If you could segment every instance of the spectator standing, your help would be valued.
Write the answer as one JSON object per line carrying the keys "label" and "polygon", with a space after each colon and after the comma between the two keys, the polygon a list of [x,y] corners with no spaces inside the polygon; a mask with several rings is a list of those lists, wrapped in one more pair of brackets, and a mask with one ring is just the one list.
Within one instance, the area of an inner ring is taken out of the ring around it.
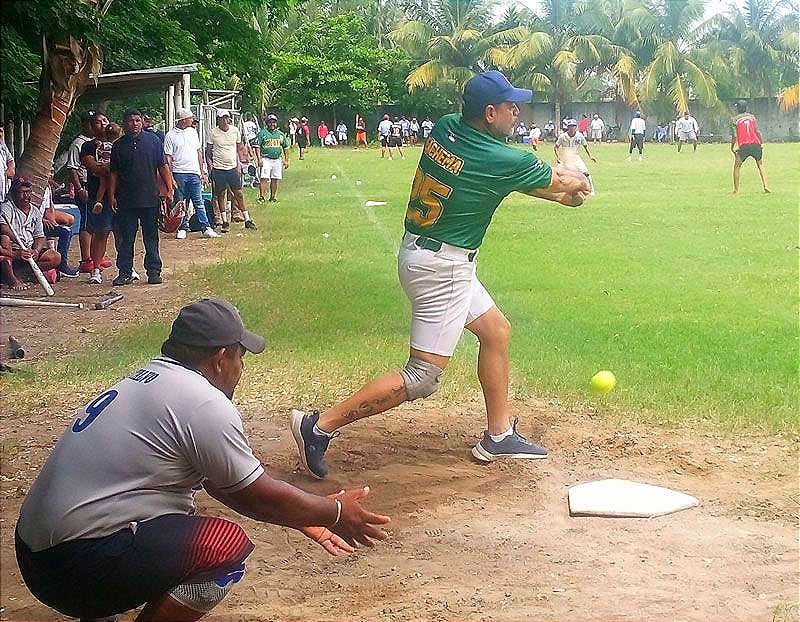
{"label": "spectator standing", "polygon": [[[210,224],[202,195],[203,185],[208,181],[205,172],[205,163],[199,137],[193,125],[194,116],[190,108],[179,108],[176,112],[177,117],[176,126],[166,134],[164,142],[164,151],[166,162],[176,183],[176,199],[191,201],[205,237],[214,238],[218,236]],[[176,239],[185,239],[189,226],[189,210],[187,209],[182,223],[176,234]]]}
{"label": "spectator standing", "polygon": [[287,123],[287,135],[290,141],[290,145],[293,146],[296,144],[296,134],[299,123],[299,119],[296,117],[291,117]]}
{"label": "spectator standing", "polygon": [[605,124],[602,118],[596,112],[589,124],[590,138],[595,144],[602,142],[604,130],[605,130]]}
{"label": "spectator standing", "polygon": [[[5,201],[0,206],[0,264],[3,280],[15,291],[27,289],[24,280],[33,281],[33,275],[29,273],[30,269],[27,259],[33,258],[49,283],[56,283],[58,276],[56,271],[62,260],[58,252],[47,247],[44,231],[42,206],[36,207],[31,202],[32,183],[24,177],[15,177],[12,182]],[[22,242],[23,246],[18,245],[12,229]]]}
{"label": "spectator standing", "polygon": [[[87,229],[92,236],[90,256],[93,268],[88,283],[102,284],[102,260],[105,256],[109,233],[115,228],[115,218],[108,199],[108,184],[112,146],[121,137],[121,130],[116,124],[110,123],[103,128],[99,137],[85,144],[82,148],[82,160],[91,174],[92,183],[89,187],[89,206],[87,210]],[[132,268],[131,273],[133,280],[139,280],[139,276]],[[119,236],[115,234],[115,241],[119,243]]]}
{"label": "spectator standing", "polygon": [[317,134],[320,141],[320,146],[323,147],[325,146],[325,140],[329,133],[329,129],[325,122],[326,121],[321,121],[317,129]]}
{"label": "spectator standing", "polygon": [[634,111],[630,126],[630,138],[629,153],[627,157],[627,161],[631,161],[634,147],[638,148],[638,158],[641,162],[643,158],[643,148],[646,130],[646,124],[644,119],[642,119],[640,111]]}
{"label": "spectator standing", "polygon": [[[82,222],[79,237],[82,261],[79,267],[80,272],[89,272],[88,281],[94,283],[102,283],[101,271],[112,264],[105,257],[108,236],[114,225],[114,219],[108,200],[104,201],[104,208],[93,214],[101,182],[106,182],[109,175],[110,151],[106,152],[108,159],[104,162],[99,161],[99,150],[105,139],[105,131],[109,123],[107,117],[101,113],[92,113],[89,128],[92,138],[82,142],[79,152],[79,163],[86,174],[84,184],[86,209],[81,211]],[[83,241],[81,236],[84,232],[89,238],[88,250],[84,259]],[[67,166],[71,168],[73,156],[69,153]],[[71,176],[75,177],[76,169],[70,168]],[[132,270],[132,278],[138,280],[138,275]],[[100,263],[95,264],[95,255]]]}
{"label": "spectator standing", "polygon": [[430,135],[431,131],[434,126],[433,122],[430,118],[426,116],[421,125],[422,134],[423,140],[427,140]]}
{"label": "spectator standing", "polygon": [[747,112],[746,103],[743,99],[735,104],[737,115],[731,125],[731,150],[735,156],[733,171],[734,196],[739,192],[740,169],[744,161],[751,156],[754,160],[761,178],[764,193],[771,193],[767,186],[766,172],[762,164],[763,154],[763,139],[757,128],[755,116]]}
{"label": "spectator standing", "polygon": [[590,124],[590,120],[586,114],[582,114],[578,122],[578,129],[584,136],[588,135],[589,128]]}
{"label": "spectator standing", "polygon": [[[98,114],[93,111],[87,111],[82,118],[82,131],[71,143],[68,149],[66,166],[73,189],[75,203],[79,210],[80,215],[79,236],[80,258],[79,271],[91,274],[94,268],[91,259],[91,233],[87,230],[89,193],[87,188],[88,178],[87,168],[81,162],[81,149],[86,142],[94,139],[96,134],[94,129],[95,117],[99,117],[107,125],[107,118],[102,113]],[[107,267],[111,265],[111,261],[103,260],[107,264],[101,267]]]}
{"label": "spectator standing", "polygon": [[2,177],[0,180],[0,202],[4,201],[6,196],[6,191],[11,179],[15,176],[15,163],[13,155],[7,146],[4,139],[4,126],[0,121],[0,167],[2,170]]}
{"label": "spectator standing", "polygon": [[[381,158],[384,158],[385,152],[389,145],[389,135],[392,125],[392,123],[388,114],[384,114],[383,117],[378,126],[378,134],[381,146]],[[391,150],[389,152],[389,158],[392,159]]]}
{"label": "spectator standing", "polygon": [[310,128],[308,124],[308,120],[306,117],[302,117],[295,133],[295,139],[299,149],[299,159],[304,160],[304,152],[310,143]]}
{"label": "spectator standing", "polygon": [[555,125],[553,120],[549,120],[544,126],[544,130],[545,138],[555,138]]}
{"label": "spectator standing", "polygon": [[522,144],[520,143],[524,143],[524,139],[528,134],[528,129],[524,123],[520,122],[516,129],[516,142]]}
{"label": "spectator standing", "polygon": [[683,116],[676,120],[676,132],[678,141],[677,152],[680,153],[683,142],[691,142],[693,145],[693,152],[696,152],[698,142],[697,138],[699,131],[699,127],[695,118],[690,115],[689,111],[685,111]]}
{"label": "spectator standing", "polygon": [[159,139],[162,144],[165,138],[165,135],[163,131],[153,126],[152,119],[151,117],[145,114],[142,119],[143,123],[143,131],[145,131],[153,134]]}
{"label": "spectator standing", "polygon": [[242,191],[241,170],[241,164],[239,160],[238,147],[242,141],[241,134],[238,128],[231,124],[231,116],[229,111],[220,109],[217,113],[217,126],[210,132],[208,140],[207,158],[212,164],[211,177],[215,199],[219,213],[219,218],[222,222],[221,230],[224,234],[230,231],[230,220],[231,216],[226,195],[229,189],[232,193],[235,201],[244,218],[244,226],[248,229],[257,229],[246,208]]}
{"label": "spectator standing", "polygon": [[347,145],[347,133],[348,129],[344,121],[340,120],[336,127],[337,139],[339,145]]}
{"label": "spectator standing", "polygon": [[355,122],[356,139],[356,143],[355,147],[357,150],[362,143],[367,149],[368,147],[366,125],[364,120],[362,116],[357,114]]}
{"label": "spectator standing", "polygon": [[410,122],[405,116],[401,116],[400,121],[399,120],[401,126],[402,132],[403,144],[408,144],[410,137]]}
{"label": "spectator standing", "polygon": [[162,263],[159,253],[159,241],[157,221],[160,206],[159,191],[156,176],[160,176],[164,186],[167,201],[171,203],[173,196],[174,181],[164,158],[163,144],[153,132],[144,131],[142,113],[132,108],[123,115],[125,133],[112,147],[111,155],[109,185],[109,201],[112,211],[116,214],[117,228],[119,235],[117,265],[119,273],[113,282],[113,286],[124,286],[133,282],[134,244],[140,224],[145,248],[144,266],[147,273],[148,283],[154,285],[162,283]]}
{"label": "spectator standing", "polygon": [[265,187],[268,181],[270,188],[269,202],[276,202],[276,196],[278,181],[282,179],[283,170],[289,166],[289,152],[290,142],[288,138],[278,127],[278,117],[271,114],[267,118],[267,127],[259,131],[253,141],[253,146],[258,148],[261,161],[261,167],[259,191],[259,204],[264,202]]}

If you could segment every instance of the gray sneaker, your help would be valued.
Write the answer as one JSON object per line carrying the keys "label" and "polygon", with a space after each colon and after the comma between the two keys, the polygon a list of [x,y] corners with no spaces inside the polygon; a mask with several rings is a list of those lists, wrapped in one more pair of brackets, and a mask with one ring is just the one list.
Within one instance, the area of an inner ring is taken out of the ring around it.
{"label": "gray sneaker", "polygon": [[328,473],[328,468],[324,459],[324,455],[332,438],[339,435],[337,431],[328,436],[320,436],[312,430],[319,420],[320,414],[317,410],[310,414],[293,408],[290,421],[292,433],[298,448],[301,460],[303,464],[313,476],[322,480]]}
{"label": "gray sneaker", "polygon": [[516,431],[517,421],[516,418],[513,425],[513,433],[499,442],[493,441],[486,430],[482,440],[473,447],[472,454],[478,460],[484,462],[490,462],[499,458],[540,459],[547,458],[548,452],[545,448],[529,441]]}

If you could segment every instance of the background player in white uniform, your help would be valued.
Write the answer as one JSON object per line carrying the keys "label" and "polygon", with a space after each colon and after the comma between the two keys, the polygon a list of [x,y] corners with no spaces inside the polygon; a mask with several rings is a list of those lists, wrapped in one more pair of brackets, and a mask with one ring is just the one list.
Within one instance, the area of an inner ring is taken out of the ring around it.
{"label": "background player in white uniform", "polygon": [[678,142],[677,147],[679,153],[684,142],[692,142],[694,152],[697,148],[699,127],[697,122],[693,116],[686,110],[683,116],[677,119],[675,128]]}
{"label": "background player in white uniform", "polygon": [[629,130],[630,136],[629,153],[627,157],[627,161],[631,161],[634,147],[638,149],[639,154],[638,158],[641,162],[643,155],[643,148],[646,130],[646,124],[644,119],[642,119],[640,111],[634,111]]}
{"label": "background player in white uniform", "polygon": [[366,511],[359,504],[369,489],[354,489],[328,497],[313,495],[268,476],[250,448],[232,397],[242,373],[244,351],[258,353],[264,349],[264,338],[246,330],[235,307],[225,300],[207,299],[183,307],[159,356],[92,400],[78,414],[62,436],[30,490],[22,506],[15,539],[17,557],[23,579],[38,600],[68,616],[89,619],[113,616],[147,603],[137,620],[196,620],[212,609],[244,574],[244,560],[255,548],[240,526],[224,519],[197,515],[193,497],[203,488],[221,503],[251,518],[298,529],[333,555],[351,551],[357,542],[370,546],[386,536],[377,526],[389,519]]}
{"label": "background player in white uniform", "polygon": [[596,162],[596,160],[589,152],[586,138],[577,129],[578,122],[575,119],[571,118],[566,120],[565,124],[567,128],[558,138],[554,146],[554,151],[557,162],[563,164],[566,168],[583,173],[589,181],[592,196],[595,192],[592,178],[587,166],[578,153],[578,148],[582,145],[591,162]]}

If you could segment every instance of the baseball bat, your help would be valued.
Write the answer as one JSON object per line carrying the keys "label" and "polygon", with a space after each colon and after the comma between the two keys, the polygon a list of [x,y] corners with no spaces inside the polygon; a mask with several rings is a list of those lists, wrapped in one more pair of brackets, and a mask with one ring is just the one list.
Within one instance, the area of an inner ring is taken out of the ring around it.
{"label": "baseball bat", "polygon": [[0,306],[9,307],[61,307],[83,309],[83,303],[72,303],[58,302],[42,301],[30,299],[0,297]]}
{"label": "baseball bat", "polygon": [[8,340],[12,358],[19,359],[24,358],[25,354],[24,348],[20,342],[13,336],[9,336]]}
{"label": "baseball bat", "polygon": [[108,298],[102,301],[95,303],[94,308],[96,310],[100,310],[105,309],[122,299],[124,295],[116,295]]}
{"label": "baseball bat", "polygon": [[[31,255],[27,260],[37,280],[41,284],[48,296],[54,296],[55,292],[50,284],[47,280],[33,257]],[[17,233],[13,228],[4,215],[2,217],[12,234],[17,245],[22,249],[29,250],[25,248],[25,246]]]}

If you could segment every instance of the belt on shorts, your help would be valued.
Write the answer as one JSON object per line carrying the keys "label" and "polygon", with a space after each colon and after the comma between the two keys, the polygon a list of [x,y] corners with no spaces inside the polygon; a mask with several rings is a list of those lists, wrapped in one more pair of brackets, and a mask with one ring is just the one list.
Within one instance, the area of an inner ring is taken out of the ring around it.
{"label": "belt on shorts", "polygon": [[[425,236],[418,236],[414,242],[417,247],[439,253],[446,258],[460,259],[464,259],[470,262],[474,261],[478,251],[474,250],[465,249],[441,242]],[[444,253],[441,252],[444,248]]]}

